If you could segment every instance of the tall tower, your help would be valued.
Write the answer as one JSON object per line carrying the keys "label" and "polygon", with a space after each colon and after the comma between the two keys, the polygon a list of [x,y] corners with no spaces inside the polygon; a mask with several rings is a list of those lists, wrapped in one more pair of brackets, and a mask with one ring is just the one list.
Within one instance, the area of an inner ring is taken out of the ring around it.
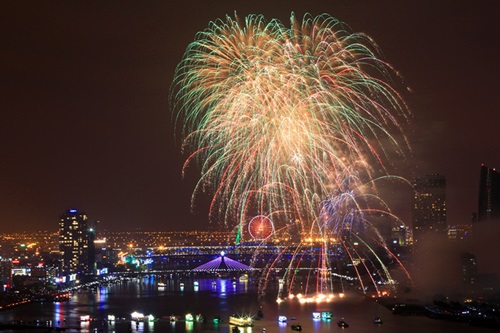
{"label": "tall tower", "polygon": [[479,192],[478,221],[479,222],[487,221],[493,219],[500,219],[500,173],[495,170],[496,169],[489,168],[483,164],[481,167],[480,176]]}
{"label": "tall tower", "polygon": [[413,226],[413,233],[415,244],[423,240],[428,235],[432,234],[445,237],[447,233],[446,214],[446,181],[445,177],[437,174],[432,174],[422,177],[418,177],[414,182]]}
{"label": "tall tower", "polygon": [[62,214],[59,224],[59,248],[62,258],[62,269],[65,274],[76,273],[83,273],[88,271],[88,263],[89,237],[87,223],[87,217],[84,212],[79,212],[75,209],[71,209]]}

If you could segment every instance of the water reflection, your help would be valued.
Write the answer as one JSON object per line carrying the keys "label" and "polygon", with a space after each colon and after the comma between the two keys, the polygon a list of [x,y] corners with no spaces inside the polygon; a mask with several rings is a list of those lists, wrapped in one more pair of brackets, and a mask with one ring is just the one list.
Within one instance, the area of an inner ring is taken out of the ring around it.
{"label": "water reflection", "polygon": [[225,296],[226,290],[226,286],[227,280],[222,280],[219,285],[220,287],[220,293]]}
{"label": "water reflection", "polygon": [[54,317],[53,319],[55,323],[59,323],[64,321],[64,303],[58,302],[56,302],[54,308]]}
{"label": "water reflection", "polygon": [[90,323],[90,321],[81,321],[80,328],[81,330],[85,331],[89,331]]}
{"label": "water reflection", "polygon": [[194,328],[194,322],[192,321],[186,321],[186,331],[192,331]]}
{"label": "water reflection", "polygon": [[242,327],[231,325],[230,324],[229,331],[232,333],[251,333],[253,332],[252,327]]}
{"label": "water reflection", "polygon": [[[450,328],[448,322],[430,320],[424,317],[408,318],[393,315],[389,310],[362,296],[338,297],[330,303],[302,303],[297,299],[286,299],[278,305],[275,296],[268,299],[258,301],[256,283],[237,280],[234,286],[231,279],[198,279],[198,288],[195,292],[194,280],[184,276],[185,290],[179,291],[180,279],[164,279],[165,287],[159,290],[157,283],[161,279],[145,278],[104,286],[94,291],[87,290],[73,293],[69,301],[58,303],[34,303],[0,312],[0,322],[19,320],[32,323],[38,321],[42,326],[64,327],[74,332],[78,329],[81,333],[92,332],[96,330],[106,332],[152,332],[179,333],[194,332],[217,333],[232,333],[232,328],[228,323],[229,316],[236,313],[258,317],[258,311],[262,310],[262,318],[255,320],[253,327],[237,328],[238,333],[262,333],[265,328],[268,333],[291,333],[291,325],[301,324],[304,332],[327,333],[340,330],[335,323],[344,316],[351,326],[348,331],[366,332],[383,329],[386,333],[400,332],[403,327],[405,332],[444,331],[457,332],[461,328],[470,328],[467,324],[455,323],[459,329]],[[154,321],[132,321],[130,314],[135,311],[156,316]],[[185,315],[189,312],[204,315],[204,321],[185,321]],[[318,317],[331,312],[332,320],[313,320],[313,312],[318,312]],[[373,319],[375,315],[384,318],[384,325],[374,326]],[[279,324],[278,319],[280,315],[287,316],[287,322]],[[81,316],[88,316],[88,321],[81,320]],[[114,321],[107,315],[115,315]]]}

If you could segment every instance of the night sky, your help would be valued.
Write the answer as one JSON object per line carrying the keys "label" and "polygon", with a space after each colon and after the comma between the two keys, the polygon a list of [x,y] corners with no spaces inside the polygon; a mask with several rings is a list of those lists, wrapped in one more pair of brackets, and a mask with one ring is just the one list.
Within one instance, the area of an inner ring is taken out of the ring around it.
{"label": "night sky", "polygon": [[[410,179],[418,175],[437,173],[447,176],[448,224],[469,223],[471,213],[477,210],[479,171],[481,163],[500,168],[500,109],[498,105],[499,78],[500,24],[495,1],[406,0],[376,1],[370,0],[314,1],[251,1],[31,1],[3,1],[0,12],[0,109],[2,115],[0,137],[0,231],[56,230],[59,216],[70,207],[85,211],[91,221],[100,221],[100,230],[164,230],[208,229],[207,209],[201,202],[193,216],[189,210],[194,177],[181,178],[182,157],[179,143],[175,142],[169,107],[169,90],[177,63],[197,32],[205,29],[210,21],[230,15],[264,14],[268,19],[277,18],[288,25],[292,10],[301,18],[306,11],[314,15],[327,13],[350,25],[353,32],[365,32],[379,44],[386,60],[399,70],[412,93],[402,92],[414,116],[408,133],[414,156],[408,156],[409,167],[396,172]],[[397,211],[408,223],[410,203],[399,201]],[[408,192],[395,194],[399,198],[409,198]]]}

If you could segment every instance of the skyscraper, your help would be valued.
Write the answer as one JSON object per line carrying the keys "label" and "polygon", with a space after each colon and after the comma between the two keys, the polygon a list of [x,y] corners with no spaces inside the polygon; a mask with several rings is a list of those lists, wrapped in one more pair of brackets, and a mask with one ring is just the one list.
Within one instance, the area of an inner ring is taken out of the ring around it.
{"label": "skyscraper", "polygon": [[443,237],[447,235],[446,212],[446,181],[445,177],[437,174],[433,174],[416,178],[414,182],[413,226],[413,233],[415,244],[422,240],[431,234],[438,235]]}
{"label": "skyscraper", "polygon": [[493,219],[500,219],[500,173],[495,170],[496,169],[489,168],[483,164],[481,167],[480,176],[479,192],[478,221],[479,222],[487,221]]}
{"label": "skyscraper", "polygon": [[469,253],[462,253],[460,256],[461,267],[462,275],[462,279],[465,285],[472,285],[476,284],[477,274],[477,263],[476,258],[473,254]]}
{"label": "skyscraper", "polygon": [[89,267],[89,236],[87,222],[87,217],[85,213],[79,212],[75,209],[71,209],[62,214],[59,224],[59,248],[62,258],[62,267],[63,273],[69,274],[72,273],[84,273],[88,271]]}

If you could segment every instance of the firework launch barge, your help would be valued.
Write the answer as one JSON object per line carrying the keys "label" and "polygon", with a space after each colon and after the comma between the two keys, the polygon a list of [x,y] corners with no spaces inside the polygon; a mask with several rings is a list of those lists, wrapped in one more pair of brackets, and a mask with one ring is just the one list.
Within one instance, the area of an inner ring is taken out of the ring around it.
{"label": "firework launch barge", "polygon": [[247,316],[244,316],[233,315],[229,316],[229,324],[242,327],[248,327],[253,326],[253,320],[251,317]]}

